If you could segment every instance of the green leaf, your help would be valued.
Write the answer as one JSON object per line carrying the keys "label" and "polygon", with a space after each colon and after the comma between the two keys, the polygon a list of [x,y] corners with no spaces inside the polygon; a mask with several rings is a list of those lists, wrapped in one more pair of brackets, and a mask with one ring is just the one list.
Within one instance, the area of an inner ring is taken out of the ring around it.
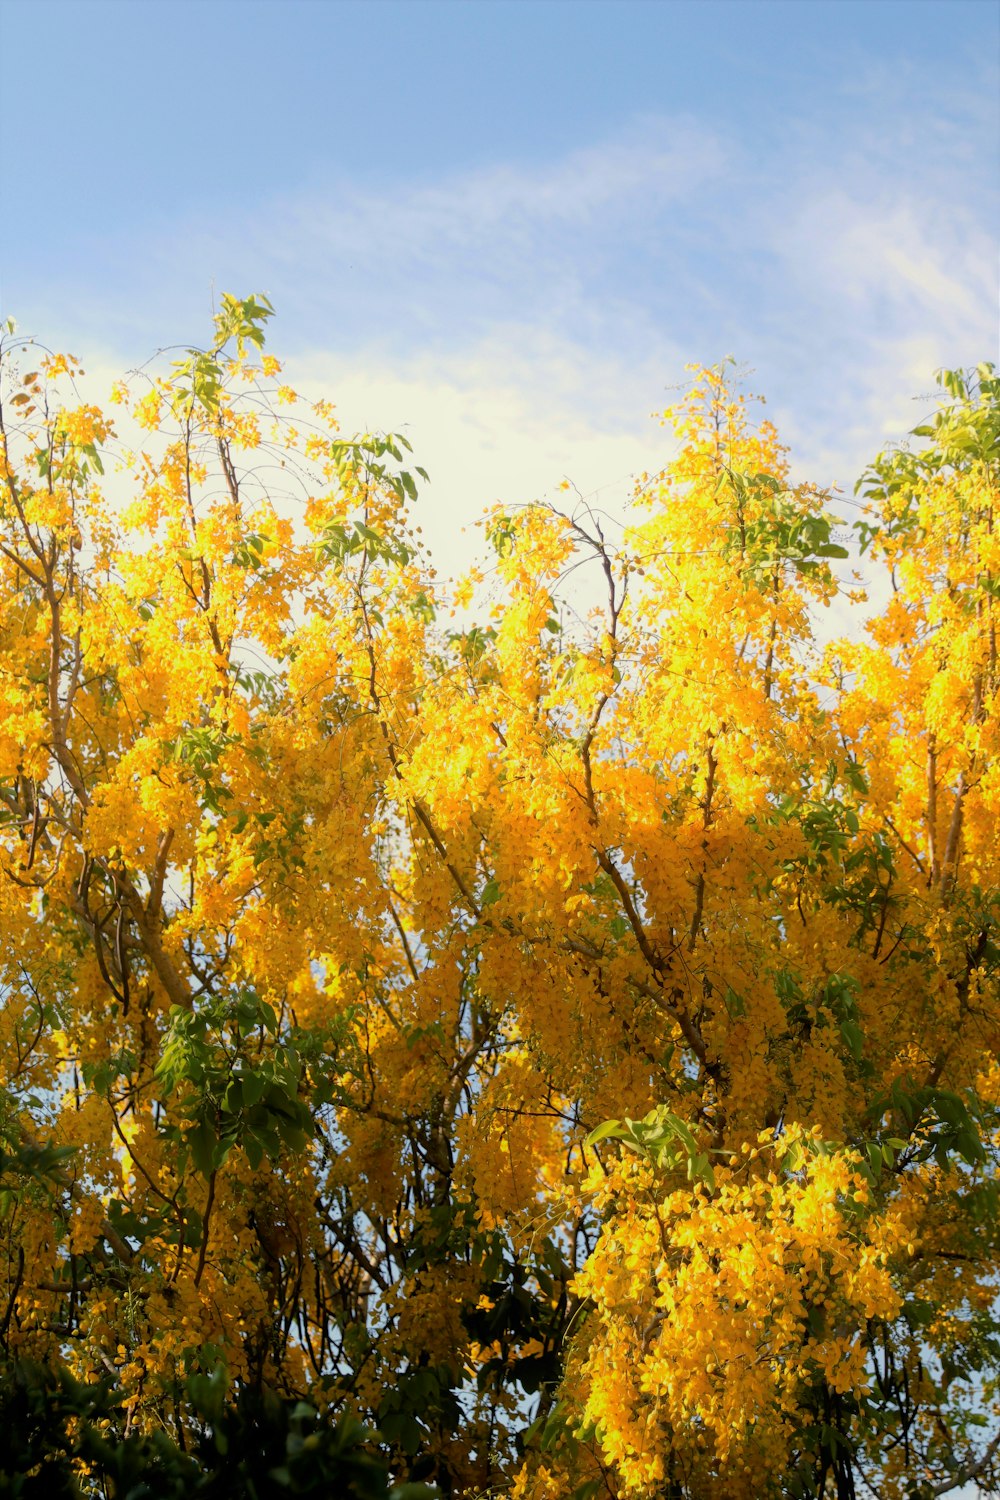
{"label": "green leaf", "polygon": [[197,1170],[206,1178],[210,1176],[215,1166],[215,1155],[219,1143],[217,1134],[214,1128],[206,1119],[202,1119],[186,1136],[186,1142]]}
{"label": "green leaf", "polygon": [[250,1109],[260,1100],[269,1084],[270,1080],[260,1072],[240,1071],[239,1078],[243,1107]]}
{"label": "green leaf", "polygon": [[616,1119],[611,1119],[605,1121],[588,1134],[585,1140],[585,1145],[595,1145],[601,1141],[612,1138],[620,1138],[623,1133],[622,1122]]}
{"label": "green leaf", "polygon": [[261,1164],[264,1154],[264,1146],[254,1131],[248,1130],[243,1134],[242,1145],[244,1153],[252,1170],[256,1171]]}
{"label": "green leaf", "polygon": [[840,1034],[847,1045],[855,1061],[859,1062],[863,1059],[864,1041],[862,1030],[856,1021],[849,1019],[842,1022],[840,1028]]}
{"label": "green leaf", "polygon": [[412,1414],[404,1411],[387,1413],[379,1418],[379,1429],[382,1436],[386,1441],[399,1447],[403,1452],[412,1455],[418,1451],[423,1440],[422,1429]]}

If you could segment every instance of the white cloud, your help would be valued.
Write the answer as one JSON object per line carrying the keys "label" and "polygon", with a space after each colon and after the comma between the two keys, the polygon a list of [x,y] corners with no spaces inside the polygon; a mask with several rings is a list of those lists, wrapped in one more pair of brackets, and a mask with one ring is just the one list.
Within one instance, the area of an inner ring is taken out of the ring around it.
{"label": "white cloud", "polygon": [[805,195],[787,220],[776,246],[790,305],[799,309],[803,336],[791,363],[810,368],[807,381],[780,393],[778,412],[804,463],[841,484],[850,484],[884,443],[899,439],[920,419],[934,399],[936,368],[974,363],[997,353],[997,244],[959,179],[948,194],[942,186],[883,182],[878,193],[869,184],[823,184]]}
{"label": "white cloud", "polygon": [[669,440],[648,414],[665,402],[655,368],[595,358],[591,350],[521,328],[502,329],[457,356],[386,360],[376,353],[353,351],[349,358],[318,351],[294,358],[290,373],[310,390],[326,389],[335,394],[340,422],[346,431],[380,429],[404,430],[415,446],[415,459],[428,469],[432,481],[421,498],[419,519],[439,571],[451,575],[468,565],[482,545],[474,524],[486,506],[498,501],[515,504],[556,497],[565,478],[591,503],[621,515],[637,474],[663,464]]}
{"label": "white cloud", "polygon": [[[583,416],[588,427],[635,430],[692,358],[712,361],[730,350],[752,362],[805,465],[819,465],[814,477],[849,484],[885,439],[903,434],[916,417],[912,398],[931,389],[935,367],[987,357],[996,341],[996,239],[990,217],[997,193],[981,181],[981,160],[957,150],[957,128],[929,117],[919,125],[896,123],[873,153],[859,137],[790,148],[787,161],[768,162],[763,192],[761,166],[693,121],[646,120],[627,136],[542,169],[496,168],[383,196],[348,192],[319,209],[314,196],[288,208],[283,236],[294,278],[275,293],[299,325],[296,300],[309,297],[310,351],[325,344],[352,381],[428,364],[471,401],[474,387],[487,407],[498,384],[511,395],[493,412],[511,417],[501,447],[525,442],[523,411],[567,417],[566,443]],[[574,400],[553,400],[552,361],[536,350],[558,351],[556,391],[566,390],[566,370],[583,371]],[[956,148],[950,157],[931,145],[939,127]],[[425,402],[419,403],[437,429],[441,424]],[[550,482],[539,469],[534,488]]]}
{"label": "white cloud", "polygon": [[865,198],[844,185],[824,190],[805,200],[782,243],[786,259],[797,265],[802,280],[817,283],[840,304],[848,303],[879,319],[917,315],[962,332],[981,318],[984,301],[991,289],[988,271],[995,258],[995,247],[966,204],[952,203],[947,214],[929,221],[926,203],[922,210],[913,192],[897,188],[889,200]]}
{"label": "white cloud", "polygon": [[[289,352],[289,378],[338,402],[345,427],[407,428],[432,478],[425,513],[445,569],[465,550],[456,537],[493,498],[515,501],[549,493],[564,475],[615,504],[628,493],[627,476],[661,459],[667,443],[647,414],[666,403],[687,359],[712,361],[731,351],[756,367],[749,383],[765,393],[801,474],[848,487],[881,443],[906,431],[923,411],[912,398],[931,389],[934,367],[988,357],[996,340],[996,188],[983,166],[994,135],[974,91],[966,112],[913,108],[869,76],[859,82],[858,125],[838,134],[789,119],[787,142],[765,163],[703,121],[646,117],[616,137],[537,167],[502,165],[378,191],[362,184],[313,184],[257,202],[237,219],[192,220],[123,245],[117,302],[156,307],[163,341],[193,323],[192,298],[206,303],[208,286],[271,291],[279,312],[271,338],[277,353]],[[95,323],[116,327],[108,307],[82,299]]]}
{"label": "white cloud", "polygon": [[[672,442],[651,415],[667,402],[657,367],[596,358],[590,350],[523,327],[503,328],[455,357],[423,355],[390,359],[376,349],[334,353],[319,348],[287,360],[284,375],[307,399],[322,395],[335,400],[339,425],[345,434],[375,430],[403,431],[414,445],[413,461],[428,470],[431,483],[422,487],[416,518],[438,574],[450,578],[465,570],[483,551],[483,538],[475,523],[494,502],[516,505],[542,499],[567,501],[559,486],[565,478],[588,503],[621,516],[639,473],[663,466]],[[79,398],[107,407],[109,389],[124,371],[107,353],[88,361],[87,374],[78,383]],[[121,441],[142,448],[144,436],[120,407],[114,417]],[[108,475],[108,492],[124,502],[123,479]],[[287,501],[294,513],[302,497]]]}

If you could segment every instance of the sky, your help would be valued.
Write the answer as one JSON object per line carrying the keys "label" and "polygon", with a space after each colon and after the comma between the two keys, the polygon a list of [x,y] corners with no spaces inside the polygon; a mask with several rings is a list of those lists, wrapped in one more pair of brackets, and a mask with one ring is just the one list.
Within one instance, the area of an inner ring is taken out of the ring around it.
{"label": "sky", "polygon": [[278,309],[268,337],[294,385],[336,401],[344,428],[406,429],[432,479],[422,520],[440,556],[488,503],[552,495],[563,477],[613,511],[625,502],[632,474],[664,462],[667,439],[652,416],[672,400],[689,364],[734,355],[767,401],[801,476],[849,490],[867,460],[926,411],[935,368],[996,357],[1000,226],[1000,7],[989,0],[499,0],[280,0],[0,0],[0,127],[6,206],[0,237],[0,311],[49,344],[74,351],[106,382],[159,347],[208,340],[213,295],[266,291]]}

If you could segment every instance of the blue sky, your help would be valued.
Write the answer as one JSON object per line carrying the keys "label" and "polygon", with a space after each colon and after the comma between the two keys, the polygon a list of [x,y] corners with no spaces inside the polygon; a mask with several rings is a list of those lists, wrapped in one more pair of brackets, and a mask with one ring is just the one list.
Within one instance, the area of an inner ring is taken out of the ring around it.
{"label": "blue sky", "polygon": [[337,400],[345,427],[406,424],[433,479],[427,514],[442,543],[493,498],[527,499],[551,490],[564,475],[612,505],[627,492],[627,476],[662,459],[665,440],[648,415],[668,402],[688,363],[732,354],[746,364],[809,477],[850,486],[866,456],[917,418],[935,368],[996,355],[1000,181],[1000,8],[986,0],[529,1],[314,0],[0,0],[1,108],[7,214],[0,242],[0,303],[27,331],[86,356],[92,371],[109,376],[166,343],[197,341],[207,331],[213,290],[267,290],[279,309],[270,340],[299,384]]}

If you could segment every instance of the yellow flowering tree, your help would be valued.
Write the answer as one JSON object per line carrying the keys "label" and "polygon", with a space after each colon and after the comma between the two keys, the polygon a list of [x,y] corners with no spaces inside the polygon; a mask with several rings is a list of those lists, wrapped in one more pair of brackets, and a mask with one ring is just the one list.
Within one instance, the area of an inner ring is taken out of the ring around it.
{"label": "yellow flowering tree", "polygon": [[[784,448],[717,370],[702,370],[675,411],[676,458],[640,484],[622,530],[584,509],[497,509],[486,522],[496,567],[451,585],[435,577],[410,521],[422,474],[401,436],[338,434],[332,406],[300,400],[263,347],[267,300],[224,298],[210,347],[115,389],[115,418],[74,398],[74,361],[5,340],[0,515],[0,1191],[0,1329],[10,1370],[73,1383],[59,1450],[80,1481],[170,1444],[180,1463],[233,1412],[286,1413],[270,1484],[305,1492],[304,1464],[325,1462],[326,1485],[425,1484],[441,1496],[632,1497],[923,1496],[995,1480],[999,1325],[995,1306],[998,963],[997,611],[1000,607],[1000,386],[991,368],[948,377],[936,417],[865,476],[859,542],[888,576],[889,603],[847,641],[818,645],[816,621],[843,593],[831,565],[848,557],[826,492],[792,480]],[[100,1392],[101,1455],[82,1446],[81,1391]]]}

